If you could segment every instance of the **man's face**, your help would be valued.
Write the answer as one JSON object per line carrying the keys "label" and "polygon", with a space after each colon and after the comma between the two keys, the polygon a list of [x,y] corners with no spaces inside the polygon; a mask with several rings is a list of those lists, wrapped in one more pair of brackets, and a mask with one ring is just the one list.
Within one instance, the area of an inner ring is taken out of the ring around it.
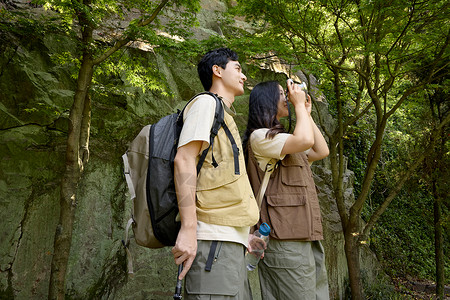
{"label": "man's face", "polygon": [[222,79],[226,88],[231,91],[233,91],[235,96],[243,95],[244,91],[244,83],[247,78],[242,72],[241,64],[237,61],[229,61],[227,64],[225,69],[222,69]]}

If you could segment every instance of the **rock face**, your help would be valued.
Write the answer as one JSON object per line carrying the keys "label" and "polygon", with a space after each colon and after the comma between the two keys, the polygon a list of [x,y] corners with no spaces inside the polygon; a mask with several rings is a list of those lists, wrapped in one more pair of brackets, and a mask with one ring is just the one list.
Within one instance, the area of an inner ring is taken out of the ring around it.
{"label": "rock face", "polygon": [[[51,57],[63,48],[70,49],[71,42],[62,37],[49,35],[39,40],[29,41],[23,38],[11,37],[9,46],[4,46],[4,54],[0,59],[0,175],[0,299],[47,299],[54,234],[59,215],[59,185],[63,169],[68,113],[72,100],[75,83],[67,69],[54,62]],[[135,55],[142,55],[157,64],[175,95],[173,99],[149,92],[145,93],[130,87],[120,79],[115,83],[128,93],[102,95],[98,93],[93,94],[91,141],[90,147],[91,157],[79,187],[75,227],[67,277],[67,294],[70,299],[167,299],[173,295],[176,278],[176,268],[169,248],[151,250],[140,247],[131,242],[130,249],[133,255],[134,276],[127,275],[125,253],[121,245],[131,206],[123,174],[121,156],[127,150],[127,145],[145,124],[153,123],[202,89],[194,67],[178,67],[184,62],[170,63],[156,55],[135,50]],[[341,227],[331,188],[331,176],[328,159],[313,166],[325,223],[325,247],[331,295],[337,299],[343,298],[347,274]],[[249,86],[263,80],[285,80],[285,75],[266,69],[253,71],[256,76],[249,80]],[[238,112],[237,120],[242,131],[245,127],[246,111],[249,90],[245,95],[238,98],[235,105]],[[326,126],[333,127],[333,121],[327,112],[327,103],[317,102]],[[345,178],[348,201],[352,201],[353,173],[347,169]],[[256,271],[250,274],[255,299],[259,299]],[[220,31],[218,25],[205,23],[201,32]],[[210,8],[227,9],[221,2],[215,6],[209,1]],[[374,259],[364,260],[373,270]],[[208,11],[204,12],[204,20],[208,20]]]}

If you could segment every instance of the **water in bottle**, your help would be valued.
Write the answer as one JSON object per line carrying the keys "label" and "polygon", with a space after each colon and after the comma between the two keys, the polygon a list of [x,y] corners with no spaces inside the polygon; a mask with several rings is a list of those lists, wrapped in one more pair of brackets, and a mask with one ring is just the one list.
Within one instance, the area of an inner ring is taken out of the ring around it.
{"label": "water in bottle", "polygon": [[255,269],[264,251],[265,247],[269,241],[270,227],[267,223],[262,223],[259,228],[259,229],[254,232],[254,236],[257,238],[253,238],[254,242],[252,244],[252,253],[248,252],[246,255],[247,270],[251,271]]}

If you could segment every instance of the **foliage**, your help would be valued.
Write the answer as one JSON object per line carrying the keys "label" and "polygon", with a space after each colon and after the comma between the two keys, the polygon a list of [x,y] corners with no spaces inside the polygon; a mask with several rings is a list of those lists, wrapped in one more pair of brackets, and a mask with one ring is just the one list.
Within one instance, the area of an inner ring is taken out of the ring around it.
{"label": "foliage", "polygon": [[[427,154],[424,150],[429,143],[428,137],[439,122],[434,122],[429,118],[427,123],[416,126],[423,111],[417,108],[424,104],[423,89],[432,85],[443,85],[438,79],[448,76],[450,25],[446,20],[450,7],[445,1],[420,2],[412,1],[335,1],[267,0],[257,1],[240,1],[237,10],[260,29],[246,37],[252,55],[270,52],[280,57],[288,63],[301,68],[304,73],[314,75],[321,84],[317,87],[323,91],[337,120],[337,127],[332,131],[325,131],[330,141],[330,158],[332,166],[333,188],[347,243],[354,243],[346,248],[353,296],[357,298],[364,297],[357,291],[361,288],[357,250],[350,251],[366,239],[371,229]],[[351,167],[355,167],[358,183],[356,200],[348,210],[345,205],[342,181],[343,172],[342,167],[344,154],[349,155]],[[368,223],[360,230],[358,220],[363,212]],[[441,121],[448,122],[448,112]],[[375,209],[367,209],[367,201]],[[409,120],[413,126],[407,126]]]}
{"label": "foliage", "polygon": [[[361,191],[361,186],[365,172],[366,166],[366,152],[367,154],[375,138],[373,131],[370,129],[374,127],[374,120],[370,116],[366,116],[354,124],[356,125],[350,127],[344,141],[344,153],[348,160],[348,168],[354,172],[355,176],[355,182],[354,184],[355,194],[359,194]],[[379,182],[377,179],[377,186]]]}
{"label": "foliage", "polygon": [[[159,72],[155,61],[148,58],[155,55],[152,53],[139,53],[142,51],[133,51],[133,48],[124,48],[111,55],[109,59],[103,63],[101,68],[96,68],[94,74],[92,86],[92,92],[95,94],[101,94],[105,96],[109,94],[123,95],[128,93],[126,89],[117,85],[115,81],[121,82],[121,84],[125,82],[125,86],[140,87],[144,93],[147,90],[160,92],[163,96],[171,92],[163,75]],[[103,86],[101,78],[108,78],[109,84]]]}
{"label": "foliage", "polygon": [[[64,33],[71,37],[78,42],[74,52],[64,52],[54,54],[54,60],[60,63],[74,66],[73,70],[75,79],[81,63],[80,64],[81,53],[87,49],[95,57],[100,57],[118,41],[124,38],[137,41],[129,45],[145,51],[154,52],[156,48],[183,42],[192,35],[190,28],[196,24],[195,14],[200,8],[198,1],[170,1],[154,22],[142,27],[142,22],[148,18],[160,2],[156,1],[60,1],[53,1],[37,0],[32,2],[49,10],[48,14],[38,20],[34,18],[22,18],[18,12],[8,12],[8,14],[13,15],[22,22],[30,21],[41,25],[36,28],[45,27],[41,31],[50,26],[60,33]],[[155,67],[143,69],[143,62],[127,60],[128,55],[122,55],[129,49],[122,49],[118,53],[112,52],[113,56],[103,64],[96,68],[94,76],[94,86],[96,76],[125,75],[129,83],[142,89],[157,90],[166,93],[167,89],[161,76]],[[81,33],[87,24],[93,28],[95,38],[91,41],[86,42],[81,39]],[[78,21],[82,13],[86,23],[82,25]],[[35,31],[27,36],[34,36],[39,33]],[[136,14],[138,18],[132,19]]]}
{"label": "foliage", "polygon": [[[171,96],[170,90],[164,78],[156,65],[151,65],[143,55],[134,56],[132,60],[127,53],[136,49],[150,53],[163,52],[169,49],[173,49],[171,55],[175,54],[189,56],[194,56],[205,50],[197,43],[193,42],[191,28],[197,24],[195,14],[200,8],[199,1],[171,1],[155,22],[144,27],[136,25],[148,16],[159,3],[158,1],[125,1],[121,2],[111,1],[55,1],[35,0],[32,4],[47,9],[46,13],[40,14],[35,14],[31,11],[0,9],[0,40],[5,41],[1,47],[5,54],[15,55],[14,50],[6,41],[11,40],[11,36],[22,39],[17,45],[35,41],[34,37],[48,36],[52,33],[60,36],[65,35],[75,42],[73,49],[56,52],[50,52],[51,58],[54,63],[70,70],[75,81],[81,64],[80,58],[83,50],[88,46],[94,56],[100,56],[113,46],[122,37],[128,37],[137,41],[114,53],[102,64],[95,68],[92,87],[94,93],[124,93],[112,85],[103,86],[97,78],[107,76],[125,79],[132,86],[139,87],[143,90],[159,91],[163,96]],[[86,13],[89,22],[95,29],[94,33],[96,37],[87,44],[81,39],[82,28],[75,17],[82,13]],[[140,17],[130,22],[130,18],[135,15],[138,10]]]}
{"label": "foliage", "polygon": [[[444,235],[444,249],[448,249],[449,216],[450,204],[447,198],[448,190],[449,165],[450,161],[448,156],[450,151],[447,125],[433,150],[428,153],[424,162],[406,184],[406,188],[381,218],[373,233],[372,246],[386,265],[389,273],[393,276],[403,276],[407,275],[435,280],[434,239],[433,201],[433,182],[437,183],[435,187],[443,200],[441,206],[443,219],[441,224]],[[393,188],[393,184],[398,180],[399,173],[391,170],[401,170],[407,167],[412,159],[425,148],[423,134],[428,135],[433,125],[449,113],[449,88],[446,77],[443,77],[431,85],[402,106],[390,121],[390,125],[386,133],[385,150],[380,162],[380,170],[375,179],[377,183],[374,187],[373,205],[367,206],[364,214],[369,215],[375,206],[382,202],[384,194]],[[450,270],[448,258],[444,258],[445,279],[449,280]]]}
{"label": "foliage", "polygon": [[[435,276],[434,247],[433,216],[432,212],[433,204],[433,200],[428,193],[423,193],[423,187],[421,187],[422,192],[418,192],[416,187],[412,192],[406,191],[402,193],[381,218],[379,222],[373,230],[371,238],[371,247],[377,252],[378,257],[385,267],[385,271],[392,277],[400,277],[409,276],[434,280]],[[450,273],[449,262],[447,257],[445,276],[448,284]],[[448,216],[448,208],[446,213]]]}

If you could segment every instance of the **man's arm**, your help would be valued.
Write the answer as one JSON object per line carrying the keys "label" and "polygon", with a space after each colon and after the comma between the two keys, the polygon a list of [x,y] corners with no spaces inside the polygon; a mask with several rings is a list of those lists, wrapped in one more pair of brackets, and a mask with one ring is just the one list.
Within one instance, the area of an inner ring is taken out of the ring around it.
{"label": "man's arm", "polygon": [[197,180],[196,163],[196,158],[200,151],[202,145],[202,141],[193,141],[178,148],[174,163],[174,177],[180,216],[181,218],[181,227],[175,245],[172,249],[175,261],[177,265],[183,263],[183,270],[178,279],[183,279],[190,268],[196,255],[197,249],[197,238],[196,234],[197,224],[196,207],[195,203],[196,199],[196,184]]}

